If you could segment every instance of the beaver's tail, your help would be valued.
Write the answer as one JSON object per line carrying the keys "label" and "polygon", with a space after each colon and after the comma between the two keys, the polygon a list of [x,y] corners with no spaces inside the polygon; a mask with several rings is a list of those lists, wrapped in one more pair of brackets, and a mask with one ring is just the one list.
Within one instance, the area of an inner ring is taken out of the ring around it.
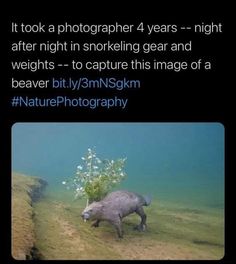
{"label": "beaver's tail", "polygon": [[152,197],[147,195],[144,195],[143,197],[145,201],[144,207],[145,206],[149,206],[152,200]]}

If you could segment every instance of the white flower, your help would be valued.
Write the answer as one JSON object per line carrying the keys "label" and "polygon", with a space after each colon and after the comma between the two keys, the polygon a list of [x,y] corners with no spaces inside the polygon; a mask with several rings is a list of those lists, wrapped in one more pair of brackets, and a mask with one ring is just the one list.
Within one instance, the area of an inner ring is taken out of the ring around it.
{"label": "white flower", "polygon": [[113,179],[112,183],[116,183],[118,181],[114,180]]}
{"label": "white flower", "polygon": [[90,155],[89,154],[88,159],[91,159],[92,157],[92,155]]}
{"label": "white flower", "polygon": [[82,170],[84,168],[80,165],[78,166],[77,167],[78,170]]}
{"label": "white flower", "polygon": [[91,150],[92,149],[88,148],[88,152],[91,152]]}
{"label": "white flower", "polygon": [[123,171],[122,173],[121,171],[120,176],[122,176],[123,178],[124,174]]}
{"label": "white flower", "polygon": [[83,157],[80,158],[83,160],[85,160],[85,158]]}
{"label": "white flower", "polygon": [[66,181],[63,181],[62,184],[65,185],[66,183]]}
{"label": "white flower", "polygon": [[93,166],[93,169],[98,169],[98,166]]}
{"label": "white flower", "polygon": [[98,158],[96,158],[97,163],[100,164],[101,162],[102,161]]}

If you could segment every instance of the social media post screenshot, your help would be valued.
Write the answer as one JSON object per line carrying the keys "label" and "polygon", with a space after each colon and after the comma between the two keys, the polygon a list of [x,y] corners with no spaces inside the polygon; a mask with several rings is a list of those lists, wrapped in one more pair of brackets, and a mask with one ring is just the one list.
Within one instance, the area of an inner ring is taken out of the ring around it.
{"label": "social media post screenshot", "polygon": [[227,38],[229,29],[225,17],[212,15],[192,17],[155,15],[122,17],[88,16],[79,13],[75,16],[48,16],[10,16],[6,24],[7,44],[6,88],[1,100],[2,114],[1,121],[3,134],[2,143],[4,177],[5,222],[3,259],[9,263],[29,260],[38,261],[129,260],[218,261],[225,262],[231,260],[229,238],[229,211],[230,159],[229,151],[232,132],[230,95],[227,84],[228,50]]}

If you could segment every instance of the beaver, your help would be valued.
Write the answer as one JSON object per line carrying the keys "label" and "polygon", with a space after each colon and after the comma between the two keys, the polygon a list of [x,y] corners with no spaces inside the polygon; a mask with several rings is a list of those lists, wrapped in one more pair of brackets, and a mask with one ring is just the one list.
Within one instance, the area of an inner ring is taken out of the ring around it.
{"label": "beaver", "polygon": [[134,228],[140,231],[146,231],[146,221],[147,217],[144,211],[142,206],[148,206],[151,202],[151,198],[143,196],[139,194],[123,190],[118,190],[120,191],[115,191],[108,194],[105,198],[98,202],[94,202],[87,206],[82,213],[82,217],[84,221],[89,220],[97,220],[91,225],[98,228],[100,221],[107,221],[112,224],[115,228],[117,232],[119,238],[123,238],[122,223],[122,219],[128,215],[133,213],[137,213],[140,216],[141,220],[140,224]]}

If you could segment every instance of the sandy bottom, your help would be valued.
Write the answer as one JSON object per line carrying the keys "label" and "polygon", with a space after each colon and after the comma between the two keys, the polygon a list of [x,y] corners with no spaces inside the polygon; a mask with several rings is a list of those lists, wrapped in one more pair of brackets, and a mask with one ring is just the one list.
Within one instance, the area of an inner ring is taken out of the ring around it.
{"label": "sandy bottom", "polygon": [[139,221],[139,217],[135,214],[123,219],[124,239],[118,239],[115,230],[108,223],[102,222],[99,228],[92,228],[90,222],[83,223],[80,215],[85,203],[84,201],[76,201],[76,202],[61,200],[49,195],[35,205],[35,216],[36,246],[42,256],[42,259],[53,260],[65,260],[98,259],[144,260],[218,260],[222,258],[224,254],[223,210],[204,210],[179,207],[168,204],[161,204],[155,201],[145,210],[148,217],[148,227],[146,232],[139,232],[132,229]]}

